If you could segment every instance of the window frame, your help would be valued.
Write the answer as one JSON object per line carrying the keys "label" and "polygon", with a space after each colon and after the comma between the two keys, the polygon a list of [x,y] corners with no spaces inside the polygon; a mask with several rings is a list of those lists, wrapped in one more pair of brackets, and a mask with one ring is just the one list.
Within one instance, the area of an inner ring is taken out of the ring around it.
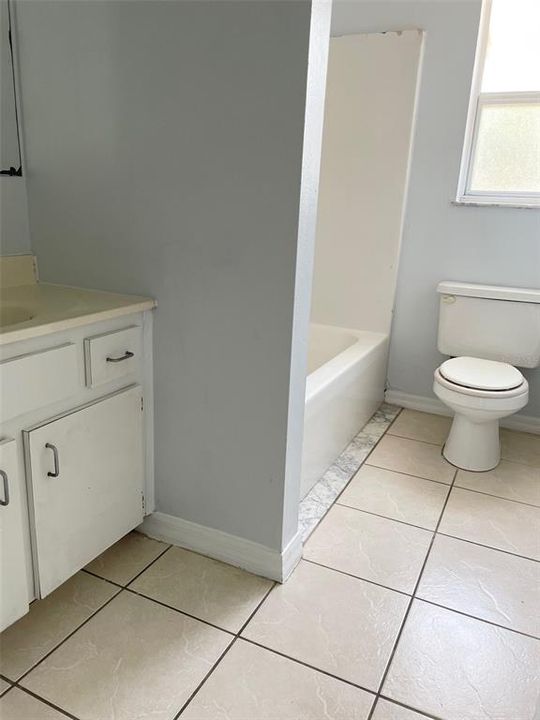
{"label": "window frame", "polygon": [[482,93],[481,89],[489,32],[489,24],[492,4],[491,0],[483,0],[480,20],[479,31],[470,96],[457,191],[456,204],[475,205],[494,205],[514,207],[536,208],[540,207],[540,193],[534,192],[518,192],[508,191],[504,192],[472,191],[470,185],[473,163],[477,144],[481,110],[482,106],[492,104],[514,102],[525,102],[536,103],[540,102],[540,92],[528,91]]}

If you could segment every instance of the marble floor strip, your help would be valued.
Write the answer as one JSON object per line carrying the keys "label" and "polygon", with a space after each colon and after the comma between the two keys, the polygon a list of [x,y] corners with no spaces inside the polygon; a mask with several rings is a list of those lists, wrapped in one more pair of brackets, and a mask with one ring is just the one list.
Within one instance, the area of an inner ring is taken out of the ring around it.
{"label": "marble floor strip", "polygon": [[401,408],[383,402],[379,408],[368,422],[353,439],[341,454],[300,503],[299,516],[299,527],[301,531],[303,541],[306,541],[344,489],[352,479],[373,449],[389,428],[400,412]]}

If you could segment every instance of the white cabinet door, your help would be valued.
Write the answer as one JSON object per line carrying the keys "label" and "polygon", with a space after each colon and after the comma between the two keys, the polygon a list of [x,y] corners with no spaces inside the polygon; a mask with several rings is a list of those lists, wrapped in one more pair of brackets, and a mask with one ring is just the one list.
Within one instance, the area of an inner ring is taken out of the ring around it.
{"label": "white cabinet door", "polygon": [[28,591],[24,534],[28,532],[28,523],[26,515],[23,511],[21,485],[23,478],[19,477],[16,442],[12,439],[0,440],[0,553],[1,557],[0,620],[0,631],[18,619],[28,611],[29,590]]}
{"label": "white cabinet door", "polygon": [[134,386],[23,433],[32,494],[31,512],[36,576],[41,598],[45,596],[112,544],[143,521],[142,501],[144,460],[141,387]]}

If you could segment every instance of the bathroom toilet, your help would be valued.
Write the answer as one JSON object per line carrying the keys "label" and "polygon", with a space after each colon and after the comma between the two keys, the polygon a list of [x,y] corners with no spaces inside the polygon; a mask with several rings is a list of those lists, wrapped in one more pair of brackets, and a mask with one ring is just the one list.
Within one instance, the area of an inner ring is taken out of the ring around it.
{"label": "bathroom toilet", "polygon": [[454,412],[454,420],[443,450],[444,457],[455,466],[471,471],[487,471],[497,466],[500,459],[499,420],[521,410],[526,406],[529,396],[528,382],[517,367],[533,368],[540,366],[540,290],[481,285],[453,282],[441,282],[437,289],[440,296],[438,348],[442,353],[452,357],[441,364],[435,371],[433,389],[436,396]]}

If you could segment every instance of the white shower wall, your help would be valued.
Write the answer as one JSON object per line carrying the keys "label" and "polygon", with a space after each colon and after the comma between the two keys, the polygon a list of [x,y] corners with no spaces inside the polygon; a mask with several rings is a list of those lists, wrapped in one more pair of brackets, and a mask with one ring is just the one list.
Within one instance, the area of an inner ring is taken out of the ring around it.
{"label": "white shower wall", "polygon": [[411,31],[353,35],[331,38],[328,72],[312,304],[312,320],[317,323],[341,327],[389,333],[394,299],[402,218],[418,68],[423,36],[418,30]]}

